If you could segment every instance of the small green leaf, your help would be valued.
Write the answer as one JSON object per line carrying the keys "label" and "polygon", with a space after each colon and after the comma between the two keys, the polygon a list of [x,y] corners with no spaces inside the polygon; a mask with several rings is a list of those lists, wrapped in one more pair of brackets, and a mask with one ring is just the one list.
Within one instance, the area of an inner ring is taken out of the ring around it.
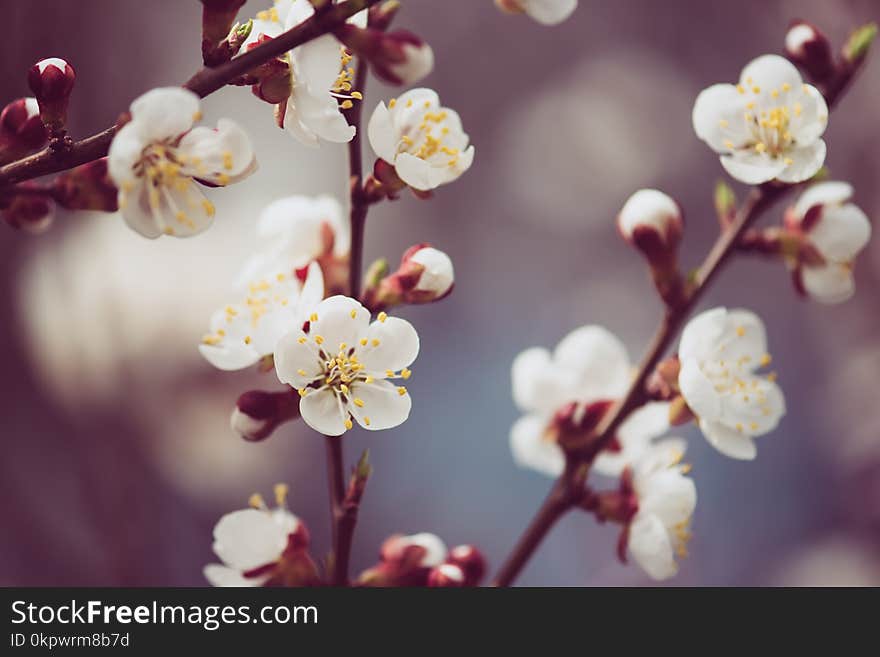
{"label": "small green leaf", "polygon": [[850,62],[854,62],[864,58],[878,32],[878,27],[876,23],[872,22],[859,27],[851,34],[843,49],[843,55],[846,60]]}
{"label": "small green leaf", "polygon": [[726,217],[735,212],[736,204],[736,197],[734,192],[730,186],[723,180],[719,180],[716,184],[714,194],[714,202],[716,211],[719,217]]}

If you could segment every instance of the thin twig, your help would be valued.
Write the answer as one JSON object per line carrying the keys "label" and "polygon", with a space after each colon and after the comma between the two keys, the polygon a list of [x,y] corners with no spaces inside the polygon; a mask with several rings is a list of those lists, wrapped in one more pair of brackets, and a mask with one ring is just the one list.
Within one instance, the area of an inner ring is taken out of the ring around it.
{"label": "thin twig", "polygon": [[[363,192],[363,177],[361,119],[363,100],[353,103],[353,105],[346,113],[349,124],[356,127],[356,132],[349,144],[351,253],[350,257],[348,286],[350,296],[360,298],[361,279],[363,267],[364,231],[369,204]],[[353,90],[363,93],[366,84],[368,65],[362,58],[357,60]]]}
{"label": "thin twig", "polygon": [[335,583],[341,570],[338,558],[340,533],[339,524],[345,491],[342,436],[325,436],[328,487],[329,495],[333,553],[331,575],[331,580]]}
{"label": "thin twig", "polygon": [[[355,13],[376,4],[379,0],[349,0],[317,13],[297,26],[217,67],[205,67],[192,76],[183,86],[204,97],[220,89],[230,81],[265,62],[296,47],[332,31]],[[59,151],[46,148],[34,154],[0,167],[0,187],[68,169],[106,156],[111,142],[120,125],[116,124],[96,134],[73,143],[69,149]]]}

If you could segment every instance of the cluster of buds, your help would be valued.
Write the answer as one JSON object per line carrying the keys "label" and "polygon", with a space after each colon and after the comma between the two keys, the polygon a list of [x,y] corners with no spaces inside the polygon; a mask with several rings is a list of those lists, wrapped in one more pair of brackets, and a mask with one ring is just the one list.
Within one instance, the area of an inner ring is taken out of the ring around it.
{"label": "cluster of buds", "polygon": [[385,540],[380,549],[380,562],[360,575],[357,585],[371,587],[468,587],[477,586],[485,574],[486,564],[482,555],[475,547],[468,545],[458,546],[448,551],[442,540],[429,532],[407,536],[394,535]]}
{"label": "cluster of buds", "polygon": [[245,392],[238,398],[236,406],[231,415],[230,422],[231,428],[245,440],[251,442],[261,441],[269,437],[279,425],[299,417],[299,396],[295,390],[288,389],[284,391],[271,391],[253,390]]}
{"label": "cluster of buds", "polygon": [[454,285],[454,270],[452,262],[448,255],[426,243],[422,243],[409,248],[403,255],[400,266],[396,272],[387,275],[387,264],[383,259],[374,263],[367,275],[367,281],[363,302],[366,307],[376,312],[388,309],[401,304],[424,304],[441,300],[450,294]]}
{"label": "cluster of buds", "polygon": [[678,248],[683,232],[683,218],[681,208],[675,200],[660,191],[652,189],[643,189],[638,191],[628,199],[617,218],[618,230],[626,242],[640,251],[648,262],[654,283],[660,295],[668,305],[675,306],[682,301],[683,293],[683,284],[678,265]]}
{"label": "cluster of buds", "polygon": [[202,22],[202,50],[203,60],[206,66],[216,66],[228,60],[236,54],[250,33],[252,25],[250,21],[243,25],[235,24],[235,19],[240,8],[245,4],[246,0],[201,0],[203,5]]}
{"label": "cluster of buds", "polygon": [[374,27],[360,28],[350,24],[345,24],[335,32],[338,39],[355,54],[369,62],[377,76],[388,83],[398,85],[412,85],[425,77],[433,70],[434,56],[431,47],[416,35],[406,30],[397,30],[387,33]]}
{"label": "cluster of buds", "polygon": [[49,135],[40,117],[39,106],[35,98],[20,98],[6,105],[0,114],[0,164],[4,164],[22,157],[45,146],[48,141]]}
{"label": "cluster of buds", "polygon": [[67,111],[69,101],[76,79],[76,75],[72,66],[64,60],[59,58],[48,58],[39,61],[30,68],[28,75],[28,84],[39,106],[40,116],[52,139],[62,139],[66,134]]}

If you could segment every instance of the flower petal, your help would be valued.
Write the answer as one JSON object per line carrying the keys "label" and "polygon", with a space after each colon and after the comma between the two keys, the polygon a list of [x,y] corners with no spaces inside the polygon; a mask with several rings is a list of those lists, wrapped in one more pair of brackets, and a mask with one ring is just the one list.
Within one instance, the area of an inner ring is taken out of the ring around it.
{"label": "flower petal", "polygon": [[357,422],[364,428],[370,430],[381,430],[393,428],[403,423],[409,416],[412,404],[411,396],[403,388],[399,388],[386,380],[377,380],[369,384],[362,382],[353,383],[351,389],[352,399],[359,399],[363,404],[349,403],[348,409]]}
{"label": "flower petal", "polygon": [[749,133],[745,122],[742,117],[747,102],[744,96],[738,93],[735,86],[730,84],[716,84],[705,89],[697,96],[692,113],[692,122],[696,135],[718,153],[729,153],[731,142],[735,148],[741,147],[749,141]]}
{"label": "flower petal", "polygon": [[577,381],[576,398],[580,401],[590,401],[598,399],[612,399],[622,396],[628,388],[631,380],[630,362],[625,346],[614,334],[600,326],[591,325],[577,328],[561,340],[554,351],[553,360],[557,369],[569,372]]}
{"label": "flower petal", "polygon": [[756,458],[757,450],[752,437],[728,427],[719,422],[700,420],[700,428],[708,442],[720,452],[728,457],[740,460],[752,460]]}
{"label": "flower petal", "polygon": [[740,150],[720,158],[721,164],[730,176],[741,182],[754,185],[770,181],[777,177],[786,167],[782,158],[772,158],[765,154],[761,154],[751,150],[747,151]]}
{"label": "flower petal", "polygon": [[329,92],[336,82],[342,68],[341,59],[341,44],[334,36],[327,34],[310,41],[292,50],[290,54],[290,61],[293,74],[294,85],[304,84],[316,93],[320,91]]}
{"label": "flower petal", "polygon": [[811,185],[799,197],[794,207],[795,213],[799,219],[803,219],[809,209],[816,205],[841,205],[850,199],[853,195],[853,188],[850,184],[838,181],[828,181]]}
{"label": "flower petal", "polygon": [[[108,153],[108,173],[119,190],[135,184],[143,185],[143,179],[136,176],[134,170],[136,163],[140,160],[143,150],[147,145],[135,125],[128,123],[117,132],[112,141]],[[129,190],[132,194],[134,190]]]}
{"label": "flower petal", "polygon": [[826,145],[824,140],[818,139],[811,144],[789,150],[787,154],[791,161],[777,176],[778,180],[788,183],[798,183],[809,179],[819,171],[824,163],[826,154]]}
{"label": "flower petal", "polygon": [[167,87],[152,89],[131,102],[132,123],[145,141],[158,141],[178,137],[190,129],[199,112],[200,100],[196,94],[181,87]]}
{"label": "flower petal", "polygon": [[248,135],[238,124],[228,119],[219,119],[216,129],[201,126],[193,129],[182,138],[177,151],[184,161],[184,171],[189,175],[219,185],[224,185],[240,180],[254,171],[255,155]]}
{"label": "flower petal", "polygon": [[533,414],[521,417],[511,428],[510,439],[510,445],[515,463],[521,467],[533,469],[547,476],[555,477],[562,473],[565,459],[562,450],[555,442],[544,439],[543,434],[547,422],[539,416]]}
{"label": "flower petal", "polygon": [[414,327],[408,321],[395,317],[388,317],[383,321],[376,321],[371,324],[365,336],[368,342],[366,346],[356,345],[356,353],[361,363],[365,365],[367,371],[383,373],[387,370],[398,371],[412,364],[418,355],[420,344],[418,335]]}
{"label": "flower petal", "polygon": [[380,102],[372,113],[368,126],[368,138],[371,146],[378,157],[393,165],[396,156],[398,136],[393,125],[389,111],[384,102]]}
{"label": "flower petal", "polygon": [[845,264],[830,263],[826,265],[805,267],[801,267],[801,280],[807,293],[813,298],[821,303],[832,304],[845,302],[855,294],[855,283],[851,268]]}
{"label": "flower petal", "polygon": [[638,513],[630,525],[629,530],[628,547],[636,563],[651,577],[656,580],[662,580],[670,578],[678,572],[678,568],[674,555],[674,548],[669,534],[662,522],[656,515]]}
{"label": "flower petal", "polygon": [[549,26],[556,25],[566,20],[573,12],[577,8],[578,0],[526,0],[525,5],[525,12],[533,19],[539,23]]}
{"label": "flower petal", "polygon": [[[287,107],[287,113],[293,112],[300,125],[292,122],[296,129],[292,131],[294,135],[299,138],[307,145],[315,145],[315,137],[334,143],[345,143],[351,141],[356,131],[355,127],[349,125],[336,99],[327,91],[322,90],[314,91],[309,87],[295,85]],[[306,140],[302,139],[302,128],[306,134]],[[285,123],[287,128],[287,119]]]}
{"label": "flower petal", "polygon": [[319,390],[310,390],[300,401],[300,412],[303,419],[312,429],[327,436],[340,436],[346,431],[345,420],[348,414],[343,408],[340,400],[327,387]]}
{"label": "flower petal", "polygon": [[612,476],[619,476],[626,465],[632,464],[639,460],[647,450],[653,439],[665,433],[670,428],[669,417],[669,402],[651,402],[635,410],[621,425],[617,432],[618,443],[620,447],[619,451],[604,450],[594,460],[594,469],[603,475]]}
{"label": "flower petal", "polygon": [[198,347],[201,354],[210,364],[219,369],[226,371],[235,371],[249,367],[257,363],[260,359],[260,354],[255,350],[247,345],[239,343],[232,343],[228,344],[214,345],[200,344]]}
{"label": "flower petal", "polygon": [[203,574],[212,587],[253,587],[260,586],[266,578],[247,578],[242,575],[240,571],[218,564],[207,564],[203,570]]}
{"label": "flower petal", "polygon": [[357,301],[348,297],[337,295],[324,300],[315,308],[316,320],[310,322],[309,338],[313,340],[320,338],[326,345],[326,350],[335,354],[340,344],[345,343],[349,348],[357,345],[359,339],[368,332],[370,313]]}
{"label": "flower petal", "polygon": [[280,338],[275,346],[274,355],[274,362],[276,373],[281,383],[285,383],[297,389],[301,389],[316,379],[324,372],[318,354],[318,347],[312,339],[301,342],[300,339],[307,336],[300,331],[291,331]]}
{"label": "flower petal", "polygon": [[682,395],[690,408],[698,417],[714,421],[720,417],[722,408],[721,399],[716,391],[712,382],[703,372],[695,359],[683,361],[678,381]]}
{"label": "flower petal", "polygon": [[760,88],[762,92],[768,93],[774,90],[782,90],[786,84],[793,89],[799,88],[802,84],[802,78],[797,68],[787,59],[779,55],[769,54],[754,58],[743,70],[740,77],[740,83],[750,89],[756,86]]}
{"label": "flower petal", "polygon": [[285,527],[276,522],[270,514],[264,511],[253,509],[243,509],[224,515],[214,528],[214,551],[226,565],[241,571],[247,571],[277,561],[287,544],[288,532]]}
{"label": "flower petal", "polygon": [[666,527],[674,527],[689,520],[695,509],[697,498],[696,488],[693,480],[683,475],[676,468],[667,468],[652,474],[646,482],[641,482],[639,494],[639,512],[658,516]]}
{"label": "flower petal", "polygon": [[679,358],[683,361],[693,359],[704,361],[714,356],[718,341],[724,332],[727,316],[727,310],[722,306],[702,312],[689,321],[683,330],[678,352]]}
{"label": "flower petal", "polygon": [[852,260],[868,243],[871,233],[871,225],[865,213],[855,205],[850,203],[840,206],[825,206],[818,221],[809,231],[809,239],[825,258],[833,262],[844,262]]}
{"label": "flower petal", "polygon": [[785,399],[780,387],[775,383],[759,376],[748,376],[743,378],[741,388],[722,396],[722,413],[720,419],[726,426],[735,428],[739,432],[752,436],[760,436],[775,429],[786,412]]}
{"label": "flower petal", "polygon": [[152,239],[160,237],[163,233],[162,229],[155,219],[153,210],[150,206],[147,186],[142,179],[138,179],[128,192],[120,190],[119,195],[119,211],[126,224],[135,231],[145,237]]}
{"label": "flower petal", "polygon": [[511,371],[513,399],[522,411],[539,411],[549,415],[566,401],[571,401],[565,397],[573,395],[573,379],[569,376],[560,376],[556,373],[549,351],[539,347],[533,347],[521,352],[514,360]]}

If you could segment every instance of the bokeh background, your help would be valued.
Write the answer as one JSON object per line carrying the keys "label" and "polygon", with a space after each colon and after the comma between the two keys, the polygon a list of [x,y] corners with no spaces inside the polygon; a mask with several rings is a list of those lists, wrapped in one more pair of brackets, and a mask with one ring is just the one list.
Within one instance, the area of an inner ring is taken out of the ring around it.
{"label": "bokeh background", "polygon": [[[478,151],[472,171],[425,203],[410,197],[374,208],[369,217],[366,256],[396,258],[410,244],[428,240],[452,255],[458,276],[455,293],[444,303],[402,310],[419,329],[423,346],[411,384],[413,415],[402,427],[383,433],[352,432],[345,442],[349,461],[369,446],[375,469],[359,519],[353,570],[373,564],[381,539],[394,532],[434,531],[451,544],[475,542],[496,568],[543,498],[551,482],[514,466],[508,448],[508,429],[518,415],[510,395],[509,366],[516,353],[531,345],[552,345],[575,326],[597,322],[622,335],[637,360],[661,312],[639,258],[617,238],[612,219],[629,193],[654,185],[676,196],[687,210],[684,261],[696,265],[716,235],[710,190],[722,171],[715,156],[693,135],[689,113],[698,91],[714,82],[735,80],[749,58],[779,49],[791,18],[809,18],[839,44],[852,26],[880,17],[875,0],[618,1],[582,0],[572,19],[555,29],[498,13],[490,0],[405,0],[397,22],[428,39],[438,56],[435,72],[424,82],[460,113]],[[345,148],[306,149],[273,125],[270,109],[244,89],[230,87],[204,101],[206,121],[232,116],[252,134],[262,168],[246,182],[212,194],[220,210],[214,228],[191,240],[144,241],[113,215],[61,214],[49,234],[33,238],[0,226],[0,437],[0,523],[0,585],[203,585],[202,566],[211,560],[211,529],[221,514],[244,506],[249,494],[286,480],[292,508],[310,526],[319,555],[329,544],[322,440],[300,423],[287,425],[265,443],[245,444],[227,426],[231,405],[243,389],[275,386],[272,374],[215,372],[195,350],[213,308],[227,301],[231,282],[253,245],[254,223],[265,203],[288,194],[345,193]],[[880,295],[880,240],[875,239],[857,267],[858,297],[842,306],[822,307],[797,299],[780,264],[739,259],[730,266],[703,303],[750,307],[764,317],[790,411],[779,430],[760,440],[758,461],[743,464],[720,456],[693,429],[686,429],[699,495],[691,553],[674,585],[880,584]],[[42,56],[64,56],[79,72],[70,120],[74,135],[86,135],[110,124],[135,96],[152,87],[180,83],[199,67],[199,2],[172,0],[2,0],[5,47],[0,72],[3,102],[27,94],[26,69]],[[855,184],[858,203],[875,218],[880,210],[880,62],[876,55],[830,121],[828,163],[835,176]],[[649,582],[636,567],[623,567],[614,559],[615,530],[573,513],[557,527],[519,581],[527,585],[631,585]],[[397,92],[370,81],[365,111]],[[264,8],[251,0],[243,15]]]}

